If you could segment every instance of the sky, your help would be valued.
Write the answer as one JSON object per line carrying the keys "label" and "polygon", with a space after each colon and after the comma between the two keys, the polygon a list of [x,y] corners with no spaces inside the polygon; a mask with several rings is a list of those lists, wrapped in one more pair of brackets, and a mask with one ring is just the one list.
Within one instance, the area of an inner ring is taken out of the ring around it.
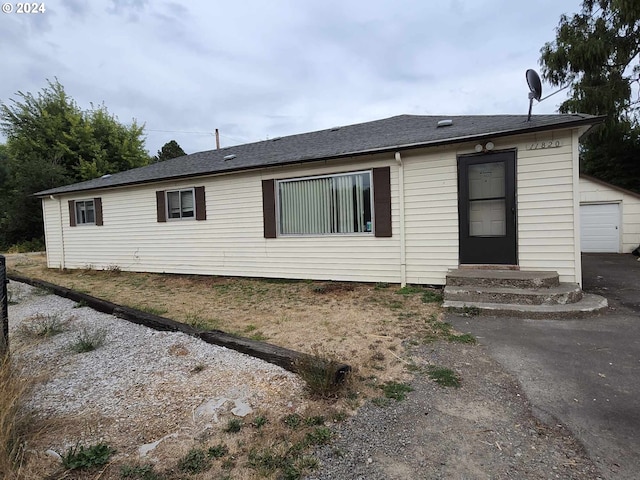
{"label": "sky", "polygon": [[[188,154],[215,148],[214,129],[219,128],[222,147],[390,117],[396,115],[527,114],[529,100],[525,72],[529,67],[539,71],[540,48],[553,39],[561,15],[579,12],[580,0],[256,0],[175,2],[158,0],[51,0],[39,3],[45,12],[17,14],[18,2],[2,0],[2,9],[12,9],[11,13],[0,13],[0,102],[9,103],[19,91],[36,94],[56,78],[82,109],[102,104],[124,124],[145,124],[146,148],[153,155],[167,142],[175,139]],[[533,113],[554,113],[565,96],[561,93],[533,106]],[[543,97],[555,89],[543,83]]]}

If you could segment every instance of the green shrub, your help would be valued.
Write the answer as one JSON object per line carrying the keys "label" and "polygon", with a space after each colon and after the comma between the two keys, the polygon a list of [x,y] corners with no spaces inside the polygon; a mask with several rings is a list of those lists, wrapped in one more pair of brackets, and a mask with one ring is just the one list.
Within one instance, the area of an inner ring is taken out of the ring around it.
{"label": "green shrub", "polygon": [[197,474],[206,471],[212,467],[212,463],[208,454],[203,449],[193,448],[182,458],[178,462],[177,466],[180,471],[191,474]]}
{"label": "green shrub", "polygon": [[85,469],[89,469],[101,466],[107,464],[110,458],[116,451],[107,444],[102,442],[88,447],[77,444],[76,446],[69,448],[65,454],[61,456],[63,466],[68,470]]}
{"label": "green shrub", "polygon": [[240,431],[242,429],[243,425],[243,421],[239,419],[233,418],[228,421],[227,425],[224,429],[224,432],[231,433],[236,433]]}
{"label": "green shrub", "polygon": [[222,443],[219,444],[211,447],[207,450],[207,455],[212,458],[220,458],[228,454],[229,450],[229,449],[226,444]]}

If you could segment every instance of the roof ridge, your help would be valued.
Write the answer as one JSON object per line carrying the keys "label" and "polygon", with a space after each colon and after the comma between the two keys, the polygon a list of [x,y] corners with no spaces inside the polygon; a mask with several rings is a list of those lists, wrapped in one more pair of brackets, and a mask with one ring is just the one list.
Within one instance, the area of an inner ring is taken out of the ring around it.
{"label": "roof ridge", "polygon": [[[52,195],[201,176],[306,162],[326,160],[473,141],[484,138],[490,138],[563,128],[574,128],[600,122],[603,117],[575,114],[544,114],[532,116],[531,121],[526,121],[526,114],[495,115],[425,115],[401,114],[382,119],[302,133],[195,153],[113,174],[106,178],[100,178],[37,192],[36,196]],[[453,119],[450,125],[437,127],[441,119]]]}

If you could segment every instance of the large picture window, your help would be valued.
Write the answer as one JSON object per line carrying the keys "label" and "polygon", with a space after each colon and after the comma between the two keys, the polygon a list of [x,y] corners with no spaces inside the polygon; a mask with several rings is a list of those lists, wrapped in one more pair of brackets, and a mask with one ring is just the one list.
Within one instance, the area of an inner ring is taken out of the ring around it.
{"label": "large picture window", "polygon": [[372,233],[372,203],[371,172],[352,173],[278,181],[278,194],[279,234],[284,235],[306,235],[368,233]]}

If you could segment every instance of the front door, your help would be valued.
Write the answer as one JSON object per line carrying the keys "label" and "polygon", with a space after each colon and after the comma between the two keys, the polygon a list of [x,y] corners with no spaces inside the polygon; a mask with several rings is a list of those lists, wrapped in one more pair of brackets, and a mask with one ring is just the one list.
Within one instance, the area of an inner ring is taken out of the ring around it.
{"label": "front door", "polygon": [[459,252],[461,264],[498,264],[517,265],[515,181],[515,150],[477,155],[458,157],[459,209]]}

